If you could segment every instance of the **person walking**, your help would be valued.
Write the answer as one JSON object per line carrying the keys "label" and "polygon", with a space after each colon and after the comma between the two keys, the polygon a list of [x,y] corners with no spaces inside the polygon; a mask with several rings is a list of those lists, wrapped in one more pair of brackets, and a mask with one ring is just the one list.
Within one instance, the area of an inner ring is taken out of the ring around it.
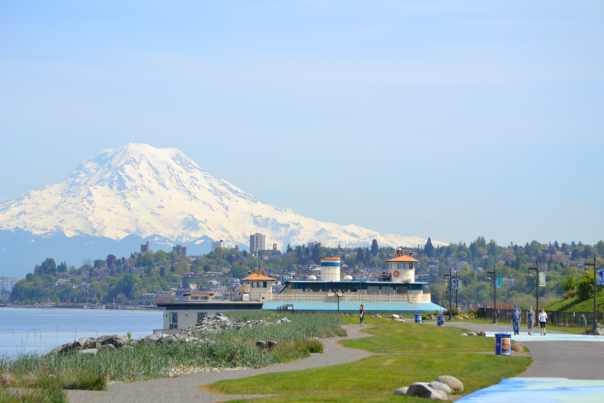
{"label": "person walking", "polygon": [[364,323],[365,309],[362,303],[359,310],[359,311],[360,325],[362,327],[364,327]]}
{"label": "person walking", "polygon": [[521,319],[521,312],[518,307],[519,306],[515,306],[515,310],[512,312],[511,317],[513,326],[514,334],[515,335],[519,335],[519,326]]}
{"label": "person walking", "polygon": [[527,313],[527,319],[528,335],[532,335],[532,331],[535,320],[535,317],[534,312],[532,307],[532,305]]}
{"label": "person walking", "polygon": [[544,336],[546,335],[546,323],[548,316],[543,308],[539,314],[539,319],[541,330],[541,335]]}

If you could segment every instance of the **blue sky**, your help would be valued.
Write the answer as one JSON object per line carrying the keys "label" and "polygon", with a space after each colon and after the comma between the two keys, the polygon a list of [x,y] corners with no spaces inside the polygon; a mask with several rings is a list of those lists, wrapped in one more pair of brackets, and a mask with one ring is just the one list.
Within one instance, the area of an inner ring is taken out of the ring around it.
{"label": "blue sky", "polygon": [[384,232],[427,237],[448,242],[470,241],[480,234],[503,244],[541,240],[596,242],[604,237],[604,118],[604,2],[364,1],[105,1],[67,2],[22,1],[0,3],[0,133],[4,152],[0,161],[0,199],[14,199],[29,190],[62,180],[81,161],[105,149],[140,141],[156,147],[178,147],[211,174],[224,178],[264,201],[317,219],[344,224],[353,223]]}

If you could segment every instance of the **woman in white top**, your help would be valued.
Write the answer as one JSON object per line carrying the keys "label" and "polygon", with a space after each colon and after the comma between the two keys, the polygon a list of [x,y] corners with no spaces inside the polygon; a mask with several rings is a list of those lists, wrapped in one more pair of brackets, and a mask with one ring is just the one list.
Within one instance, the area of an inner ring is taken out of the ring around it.
{"label": "woman in white top", "polygon": [[546,323],[548,316],[543,308],[539,314],[539,320],[541,328],[541,335],[544,336],[546,335]]}

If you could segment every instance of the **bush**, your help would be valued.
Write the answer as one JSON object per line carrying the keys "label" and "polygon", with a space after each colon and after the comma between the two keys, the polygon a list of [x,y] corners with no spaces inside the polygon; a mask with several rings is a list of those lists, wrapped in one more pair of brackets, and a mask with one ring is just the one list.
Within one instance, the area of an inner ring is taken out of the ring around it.
{"label": "bush", "polygon": [[565,300],[567,299],[574,298],[576,296],[576,292],[573,288],[572,290],[566,290],[568,291],[564,292],[563,297]]}
{"label": "bush", "polygon": [[[455,316],[459,315],[459,312],[457,308],[453,307],[451,310],[453,316]],[[445,314],[447,315],[449,314],[449,310],[447,310],[449,309],[445,310]]]}

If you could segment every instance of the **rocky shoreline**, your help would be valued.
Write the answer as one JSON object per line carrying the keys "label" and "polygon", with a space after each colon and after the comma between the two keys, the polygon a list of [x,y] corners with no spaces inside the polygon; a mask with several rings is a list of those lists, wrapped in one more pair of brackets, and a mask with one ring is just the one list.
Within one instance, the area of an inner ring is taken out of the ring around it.
{"label": "rocky shoreline", "polygon": [[237,330],[246,327],[278,325],[291,323],[286,317],[272,322],[267,322],[263,320],[252,320],[245,322],[235,323],[221,313],[218,313],[214,316],[205,318],[201,320],[193,326],[173,335],[152,335],[137,339],[133,339],[126,336],[110,335],[104,335],[97,338],[83,338],[70,343],[63,344],[53,349],[50,354],[62,354],[72,352],[77,352],[81,354],[91,354],[96,355],[99,351],[110,350],[115,351],[125,349],[131,349],[139,343],[145,343],[153,345],[157,345],[168,344],[178,342],[182,343],[215,344],[215,342],[206,338],[202,338],[203,334],[209,334],[227,330]]}

